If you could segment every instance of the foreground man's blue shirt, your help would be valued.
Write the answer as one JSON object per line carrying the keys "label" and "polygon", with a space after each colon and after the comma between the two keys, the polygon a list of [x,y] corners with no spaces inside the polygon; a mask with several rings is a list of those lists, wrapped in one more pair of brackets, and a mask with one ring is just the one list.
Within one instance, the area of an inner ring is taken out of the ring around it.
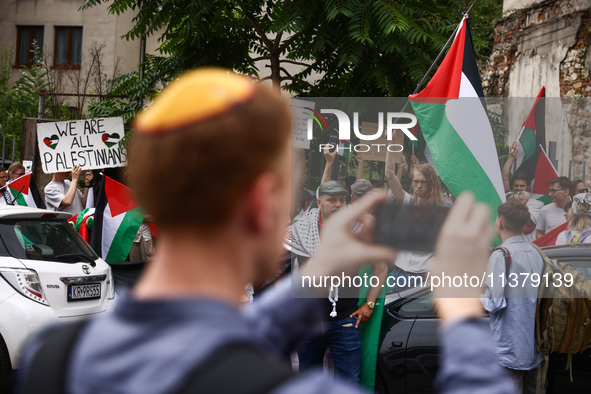
{"label": "foreground man's blue shirt", "polygon": [[[129,294],[122,295],[113,313],[93,320],[82,334],[70,359],[67,386],[71,394],[131,393],[154,394],[174,393],[185,380],[187,374],[221,348],[232,343],[246,343],[271,354],[286,356],[293,351],[297,342],[317,326],[324,314],[325,298],[291,298],[291,280],[288,278],[250,305],[240,310],[217,300],[204,298],[188,299],[136,300]],[[513,382],[494,360],[496,356],[486,324],[481,321],[461,321],[442,327],[442,367],[437,382],[437,391],[441,393],[515,393]],[[345,394],[358,392],[355,388],[318,370],[295,375],[274,389],[272,393],[289,394],[316,393],[321,394],[334,393]],[[20,379],[27,378],[26,367],[40,337],[28,347],[24,358]],[[228,371],[228,378],[232,379],[232,372]]]}

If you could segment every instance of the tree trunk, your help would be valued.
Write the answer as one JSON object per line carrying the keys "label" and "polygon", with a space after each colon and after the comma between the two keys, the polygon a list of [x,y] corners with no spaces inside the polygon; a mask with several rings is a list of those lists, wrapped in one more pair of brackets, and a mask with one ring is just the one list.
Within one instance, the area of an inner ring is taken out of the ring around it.
{"label": "tree trunk", "polygon": [[274,88],[280,91],[281,87],[280,63],[279,52],[271,52],[270,55],[271,80]]}

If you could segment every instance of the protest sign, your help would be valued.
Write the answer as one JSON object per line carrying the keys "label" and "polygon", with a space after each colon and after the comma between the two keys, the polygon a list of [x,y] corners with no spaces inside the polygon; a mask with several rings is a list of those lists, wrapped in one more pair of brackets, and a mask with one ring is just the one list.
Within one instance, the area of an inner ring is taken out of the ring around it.
{"label": "protest sign", "polygon": [[[386,131],[376,140],[364,143],[369,146],[367,151],[359,150],[359,154],[364,161],[378,161],[385,162],[388,149],[391,151],[394,156],[394,162],[399,164],[402,160],[402,147],[404,143],[404,133],[398,129],[393,132],[392,142],[387,140]],[[376,133],[379,125],[377,123],[363,122],[361,124],[361,133],[367,135],[372,135]]]}
{"label": "protest sign", "polygon": [[308,123],[308,119],[311,119],[309,113],[313,112],[308,108],[315,109],[315,103],[313,102],[295,99],[291,99],[291,143],[292,147],[297,147],[306,149],[310,149],[310,141],[307,137]]}
{"label": "protest sign", "polygon": [[71,171],[73,167],[77,165],[84,169],[99,169],[125,166],[127,161],[127,149],[119,143],[124,136],[123,118],[105,118],[67,121],[51,123],[38,123],[37,132],[40,156],[43,172],[48,174],[58,172]]}

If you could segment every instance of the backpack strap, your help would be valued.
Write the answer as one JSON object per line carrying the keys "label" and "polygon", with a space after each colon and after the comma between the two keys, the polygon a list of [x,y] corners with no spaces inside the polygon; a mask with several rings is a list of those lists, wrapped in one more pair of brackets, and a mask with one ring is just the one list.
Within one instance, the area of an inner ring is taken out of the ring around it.
{"label": "backpack strap", "polygon": [[53,329],[43,336],[41,345],[38,350],[33,356],[23,383],[23,390],[19,392],[26,394],[35,394],[39,393],[50,394],[63,394],[67,392],[66,387],[66,378],[67,364],[74,345],[80,333],[87,324],[88,320],[81,320],[76,322],[67,324]]}
{"label": "backpack strap", "polygon": [[[183,388],[176,394],[213,393],[256,394],[270,392],[280,384],[295,375],[290,364],[282,360],[272,359],[251,345],[245,344],[232,344],[216,352],[214,356],[210,357],[206,365],[200,365],[188,374],[188,378]],[[228,379],[228,371],[232,371],[232,378]]]}
{"label": "backpack strap", "polygon": [[510,253],[508,249],[504,247],[498,246],[500,247],[495,248],[495,250],[501,250],[504,256],[505,262],[505,275],[506,279],[508,279],[510,268],[512,261]]}

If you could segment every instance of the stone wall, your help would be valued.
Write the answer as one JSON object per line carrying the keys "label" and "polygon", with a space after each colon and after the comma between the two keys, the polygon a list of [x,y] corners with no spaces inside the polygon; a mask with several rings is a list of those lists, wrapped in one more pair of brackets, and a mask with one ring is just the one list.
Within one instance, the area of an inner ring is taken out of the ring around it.
{"label": "stone wall", "polygon": [[[482,76],[484,94],[489,97],[536,97],[542,85],[546,87],[546,97],[591,97],[591,80],[589,76],[591,68],[591,3],[587,0],[547,0],[519,10],[508,10],[506,16],[496,24],[493,48],[489,62]],[[589,108],[586,102],[591,99],[583,99],[574,104],[574,100],[549,99],[547,103],[546,130],[546,141],[556,141],[556,156],[558,173],[569,176],[569,161],[573,162],[571,177],[581,177],[583,160],[591,167],[591,133],[586,114]],[[502,116],[509,129],[508,145],[515,140],[532,104],[531,100],[513,100],[511,105],[502,106]],[[591,171],[586,171],[587,182],[591,182]]]}

